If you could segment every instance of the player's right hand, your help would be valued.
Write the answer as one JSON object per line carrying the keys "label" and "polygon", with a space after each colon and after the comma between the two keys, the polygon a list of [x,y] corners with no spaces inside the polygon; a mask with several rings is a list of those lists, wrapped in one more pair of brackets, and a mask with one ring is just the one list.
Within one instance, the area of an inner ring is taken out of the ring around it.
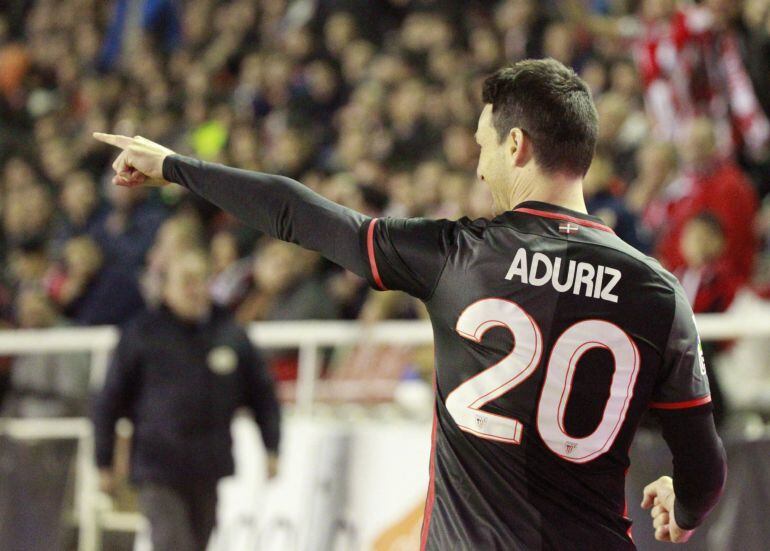
{"label": "player's right hand", "polygon": [[113,168],[116,174],[113,178],[113,183],[124,186],[133,187],[144,185],[155,185],[168,183],[163,180],[163,162],[167,155],[175,154],[172,150],[140,136],[130,137],[95,132],[92,136],[98,140],[122,149],[122,151],[113,164]]}
{"label": "player's right hand", "polygon": [[641,508],[650,509],[656,540],[677,543],[684,543],[689,540],[694,530],[685,530],[679,527],[676,522],[674,510],[675,496],[672,477],[664,476],[644,487]]}

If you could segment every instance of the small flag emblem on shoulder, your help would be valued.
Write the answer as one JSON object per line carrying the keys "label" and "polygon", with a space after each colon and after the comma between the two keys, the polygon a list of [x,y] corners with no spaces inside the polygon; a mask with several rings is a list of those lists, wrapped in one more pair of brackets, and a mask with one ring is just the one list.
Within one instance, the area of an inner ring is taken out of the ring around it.
{"label": "small flag emblem on shoulder", "polygon": [[569,222],[563,222],[559,224],[559,233],[570,234],[579,232],[580,227],[576,224]]}

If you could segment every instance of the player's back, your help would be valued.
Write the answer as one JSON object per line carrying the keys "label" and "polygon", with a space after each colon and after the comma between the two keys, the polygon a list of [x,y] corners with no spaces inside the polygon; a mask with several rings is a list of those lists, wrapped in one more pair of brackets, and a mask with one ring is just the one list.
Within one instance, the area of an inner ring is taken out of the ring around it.
{"label": "player's back", "polygon": [[653,261],[624,243],[596,218],[532,201],[490,220],[452,222],[443,268],[426,302],[435,334],[437,408],[430,486],[423,531],[423,546],[430,549],[633,549],[624,512],[624,478],[628,463],[627,451],[641,416],[648,407],[685,407],[709,400],[707,382],[691,343],[697,341],[690,311],[674,278]]}

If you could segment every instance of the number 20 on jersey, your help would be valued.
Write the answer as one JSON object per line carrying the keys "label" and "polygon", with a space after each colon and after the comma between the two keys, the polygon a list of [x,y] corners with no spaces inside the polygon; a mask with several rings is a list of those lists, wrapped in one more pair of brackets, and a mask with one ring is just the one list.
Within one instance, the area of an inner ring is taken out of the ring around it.
{"label": "number 20 on jersey", "polygon": [[[639,351],[631,338],[619,327],[606,321],[590,319],[576,323],[562,333],[555,342],[548,361],[536,416],[538,432],[548,448],[563,459],[576,463],[585,463],[595,459],[610,449],[619,432],[631,401],[640,361]],[[531,376],[539,366],[543,351],[543,343],[541,331],[534,319],[516,303],[504,299],[490,298],[477,301],[464,310],[457,321],[456,330],[461,336],[479,343],[486,332],[495,327],[506,327],[514,336],[515,343],[511,352],[500,361],[461,384],[450,393],[446,400],[446,407],[459,428],[478,437],[510,444],[520,444],[524,427],[519,420],[480,410],[484,405],[510,391]],[[577,365],[582,355],[594,348],[604,348],[613,355],[615,366],[608,399],[600,422],[592,433],[584,437],[570,436],[565,427],[564,418]]]}

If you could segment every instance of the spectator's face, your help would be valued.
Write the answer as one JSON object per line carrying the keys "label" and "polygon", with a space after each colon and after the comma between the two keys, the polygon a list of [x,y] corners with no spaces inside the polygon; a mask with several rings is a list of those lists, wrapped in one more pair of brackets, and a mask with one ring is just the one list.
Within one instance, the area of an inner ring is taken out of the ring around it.
{"label": "spectator's face", "polygon": [[110,202],[115,209],[121,211],[126,210],[130,210],[135,204],[140,202],[146,195],[145,188],[139,187],[130,187],[107,184],[107,196]]}
{"label": "spectator's face", "polygon": [[598,125],[598,141],[601,143],[609,143],[611,146],[617,138],[629,114],[627,102],[620,95],[613,93],[607,93],[597,103]]}
{"label": "spectator's face", "polygon": [[490,29],[477,29],[472,33],[470,41],[472,49],[473,59],[477,66],[487,69],[491,69],[499,64],[502,53],[500,45],[496,34]]}
{"label": "spectator's face", "polygon": [[238,249],[236,239],[234,235],[227,231],[220,231],[213,236],[210,246],[212,262],[212,269],[214,273],[220,273],[238,260]]}
{"label": "spectator's face", "polygon": [[63,143],[57,140],[53,140],[45,143],[41,146],[41,159],[43,167],[47,175],[54,181],[59,182],[63,180],[73,169],[73,158],[71,154]]}
{"label": "spectator's face", "polygon": [[682,234],[680,245],[681,251],[687,265],[692,268],[700,268],[718,259],[722,253],[724,246],[724,237],[721,231],[705,221],[696,218],[687,223]]}
{"label": "spectator's face", "polygon": [[730,24],[742,10],[743,0],[707,0],[705,3],[711,12],[714,18],[714,23],[717,28],[723,28]]}
{"label": "spectator's face", "polygon": [[208,272],[209,267],[206,260],[201,254],[187,252],[175,257],[169,264],[164,289],[164,301],[175,315],[184,320],[195,321],[203,319],[209,311],[211,302],[207,286]]}
{"label": "spectator's face", "polygon": [[611,182],[613,174],[612,163],[605,157],[599,156],[595,156],[585,177],[583,183],[583,189],[586,196],[592,196],[599,192],[607,189]]}
{"label": "spectator's face", "polygon": [[641,8],[643,18],[649,21],[656,21],[667,20],[673,13],[676,8],[675,1],[673,0],[644,0]]}
{"label": "spectator's face", "polygon": [[324,62],[318,61],[308,66],[306,73],[309,88],[309,92],[313,100],[319,103],[324,104],[330,102],[335,96],[338,84],[336,75],[330,65]]}
{"label": "spectator's face", "polygon": [[357,82],[363,78],[374,55],[376,49],[368,42],[360,40],[351,44],[343,50],[342,65],[343,73],[346,80],[351,83]]}
{"label": "spectator's face", "polygon": [[66,244],[64,250],[64,261],[69,275],[87,280],[93,277],[101,268],[103,260],[101,252],[98,246],[91,238],[84,236],[71,239]]}
{"label": "spectator's face", "polygon": [[[748,27],[752,29],[759,29],[764,25],[766,20],[770,25],[770,3],[766,0],[748,0],[744,3],[743,10],[743,19]],[[770,31],[770,27],[768,27],[768,31]]]}
{"label": "spectator's face", "polygon": [[444,154],[450,166],[455,169],[470,169],[473,165],[473,137],[470,131],[463,127],[456,126],[448,129],[444,134],[443,145]]}
{"label": "spectator's face", "polygon": [[637,157],[637,165],[639,169],[640,178],[650,183],[654,183],[654,187],[658,188],[668,181],[670,173],[676,168],[676,153],[672,144],[661,142],[650,142],[642,147],[639,151]]}
{"label": "spectator's face", "polygon": [[275,295],[291,287],[299,278],[310,273],[318,257],[315,253],[284,242],[274,241],[264,246],[256,256],[253,268],[253,276],[259,290],[269,295]]}
{"label": "spectator's face", "polygon": [[625,97],[631,97],[637,94],[639,90],[639,84],[640,80],[636,70],[633,64],[629,62],[619,62],[614,64],[611,70],[611,84],[613,91],[617,92]]}
{"label": "spectator's face", "polygon": [[97,203],[97,198],[95,190],[95,185],[90,175],[84,172],[78,172],[69,176],[65,181],[61,196],[61,204],[68,218],[77,225],[83,225],[87,220]]}
{"label": "spectator's face", "polygon": [[12,278],[17,282],[24,283],[31,283],[36,282],[43,278],[48,268],[48,260],[45,252],[41,250],[33,251],[13,250],[9,256],[9,263]]}
{"label": "spectator's face", "polygon": [[361,192],[352,177],[346,173],[340,173],[330,178],[324,186],[323,195],[333,201],[358,211],[365,209]]}
{"label": "spectator's face", "polygon": [[691,124],[685,140],[680,145],[680,155],[684,164],[692,169],[697,170],[703,168],[711,161],[715,153],[716,144],[713,124],[707,119],[701,118],[693,121]]}
{"label": "spectator's face", "polygon": [[548,57],[552,57],[568,66],[572,65],[572,60],[574,56],[574,45],[575,41],[570,27],[565,23],[558,22],[552,24],[547,27],[544,35],[543,43],[544,54]]}
{"label": "spectator's face", "polygon": [[588,85],[592,93],[596,97],[601,93],[606,85],[607,81],[607,74],[603,66],[599,61],[589,60],[584,66],[581,72],[581,77]]}
{"label": "spectator's face", "polygon": [[177,216],[166,220],[157,233],[155,241],[147,256],[148,267],[162,273],[167,267],[173,258],[181,253],[193,251],[198,245],[198,238],[200,234],[200,228],[197,220],[182,216]]}
{"label": "spectator's face", "polygon": [[288,32],[284,38],[284,47],[286,52],[292,59],[300,61],[306,58],[312,53],[313,47],[313,37],[309,30],[304,29],[295,29]]}
{"label": "spectator's face", "polygon": [[48,192],[39,184],[35,183],[11,192],[6,195],[3,210],[3,227],[8,236],[18,239],[44,234],[52,212],[52,205]]}
{"label": "spectator's face", "polygon": [[41,328],[45,328],[53,326],[56,320],[56,312],[48,298],[42,292],[34,290],[26,290],[21,293],[18,298],[16,303],[16,307],[19,326],[26,329]]}
{"label": "spectator's face", "polygon": [[29,164],[20,158],[15,157],[8,160],[3,173],[4,186],[7,191],[13,191],[25,187],[30,184],[36,182],[36,176]]}
{"label": "spectator's face", "polygon": [[355,22],[352,16],[348,13],[340,12],[331,16],[327,22],[324,29],[324,38],[326,47],[332,54],[337,55],[355,38]]}
{"label": "spectator's face", "polygon": [[496,14],[496,23],[499,29],[505,31],[509,29],[517,29],[525,27],[527,25],[535,11],[535,3],[531,0],[507,0],[500,5]]}

